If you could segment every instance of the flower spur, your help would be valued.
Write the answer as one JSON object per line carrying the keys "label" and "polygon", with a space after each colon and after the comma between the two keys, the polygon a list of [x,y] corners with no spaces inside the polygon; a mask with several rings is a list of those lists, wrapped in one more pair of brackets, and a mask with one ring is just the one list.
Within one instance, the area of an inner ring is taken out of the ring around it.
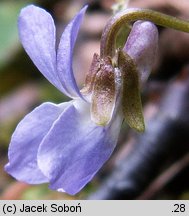
{"label": "flower spur", "polygon": [[61,37],[57,52],[55,46],[55,28],[53,20],[49,13],[38,7],[31,5],[23,9],[20,14],[18,24],[20,39],[25,50],[41,73],[58,89],[73,100],[56,105],[50,102],[44,103],[25,116],[23,120],[19,123],[14,132],[11,139],[8,155],[9,161],[5,168],[8,173],[18,180],[32,184],[49,183],[51,189],[67,193],[73,195],[80,191],[93,177],[96,173],[108,159],[112,153],[116,145],[123,120],[124,119],[122,106],[127,104],[122,103],[124,90],[120,71],[125,67],[125,61],[139,72],[140,79],[146,79],[145,74],[149,74],[155,55],[157,48],[158,33],[156,27],[150,22],[143,22],[139,21],[134,24],[126,43],[122,50],[118,51],[115,59],[108,57],[101,58],[95,53],[89,73],[87,74],[85,86],[81,92],[77,85],[73,74],[72,65],[72,59],[73,51],[79,29],[81,23],[87,7],[83,8],[66,27]]}

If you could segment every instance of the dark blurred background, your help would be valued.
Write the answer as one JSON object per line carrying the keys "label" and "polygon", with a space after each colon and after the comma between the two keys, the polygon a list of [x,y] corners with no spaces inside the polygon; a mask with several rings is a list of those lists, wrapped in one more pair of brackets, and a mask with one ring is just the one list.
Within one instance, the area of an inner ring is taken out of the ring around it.
{"label": "dark blurred background", "polygon": [[[36,106],[46,101],[57,103],[69,100],[47,81],[36,68],[23,49],[18,39],[17,24],[17,19],[20,9],[29,4],[33,4],[43,7],[53,15],[57,29],[57,41],[65,26],[69,21],[84,4],[90,5],[82,25],[75,49],[73,66],[76,78],[81,87],[83,84],[85,75],[89,68],[93,54],[99,52],[101,33],[107,21],[112,14],[112,5],[119,1],[113,0],[45,0],[36,1],[24,0],[0,0],[0,6],[0,199],[189,199],[189,34],[159,27],[159,51],[151,76],[142,90],[142,99],[144,106],[144,113],[146,125],[146,130],[144,134],[137,134],[123,124],[118,144],[116,150],[111,158],[89,184],[76,196],[69,196],[65,194],[49,190],[47,184],[34,186],[18,182],[5,173],[3,168],[7,161],[7,152],[11,135],[19,121]],[[138,7],[154,9],[174,16],[189,19],[189,0],[158,0],[154,1],[146,0],[130,0],[128,7]]]}

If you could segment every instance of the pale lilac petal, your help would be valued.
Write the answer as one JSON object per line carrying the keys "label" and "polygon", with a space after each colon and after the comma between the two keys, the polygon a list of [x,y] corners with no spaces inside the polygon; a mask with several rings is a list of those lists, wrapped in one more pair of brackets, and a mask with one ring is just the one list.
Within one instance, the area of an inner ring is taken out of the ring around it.
{"label": "pale lilac petal", "polygon": [[149,75],[151,71],[157,53],[158,43],[158,32],[157,28],[153,23],[146,21],[138,21],[134,23],[133,27],[125,45],[123,49],[132,58],[133,58],[137,65],[139,73],[140,73],[140,78],[142,83],[145,82]]}
{"label": "pale lilac petal", "polygon": [[40,144],[42,140],[47,133],[50,129],[53,123],[70,103],[64,103],[57,105],[50,103],[45,103],[41,105],[35,109],[30,113],[19,123],[14,133],[13,133],[8,153],[9,162],[4,169],[11,175],[18,180],[29,183],[34,184],[42,183],[44,182],[48,182],[47,178],[44,176],[38,167],[37,162],[37,152]]}
{"label": "pale lilac petal", "polygon": [[75,80],[72,67],[72,61],[73,51],[76,40],[81,23],[84,15],[87,8],[87,6],[85,6],[74,18],[67,26],[64,31],[61,37],[60,42],[57,53],[57,71],[61,81],[63,85],[64,86],[71,97],[75,97],[79,96],[82,97],[82,96]]}
{"label": "pale lilac petal", "polygon": [[81,109],[81,105],[75,106],[74,105],[65,110],[65,111],[56,122],[51,130],[40,145],[38,156],[38,163],[41,170],[50,180],[50,188],[56,190],[65,192],[73,195],[83,188],[92,178],[110,156],[116,145],[120,129],[122,119],[121,115],[117,115],[110,125],[105,127],[97,126],[90,120],[89,105],[82,105],[84,108]]}
{"label": "pale lilac petal", "polygon": [[25,50],[41,73],[57,88],[65,94],[67,94],[60,81],[56,71],[56,63],[55,40],[55,29],[54,22],[50,14],[44,10],[35,6],[31,5],[22,9],[18,21],[18,26],[20,39]]}

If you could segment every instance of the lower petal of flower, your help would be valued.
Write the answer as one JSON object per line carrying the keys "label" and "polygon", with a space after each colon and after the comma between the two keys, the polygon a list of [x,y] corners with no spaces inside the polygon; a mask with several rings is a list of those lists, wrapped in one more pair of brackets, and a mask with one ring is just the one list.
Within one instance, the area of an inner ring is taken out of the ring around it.
{"label": "lower petal of flower", "polygon": [[38,153],[38,164],[44,175],[48,177],[50,181],[50,188],[55,190],[62,191],[73,195],[82,189],[92,178],[110,156],[116,145],[122,121],[122,116],[118,115],[114,117],[111,123],[104,127],[98,126],[90,120],[90,106],[84,102],[79,104],[77,103],[71,106],[67,109],[65,111],[54,124],[51,130],[40,145]]}
{"label": "lower petal of flower", "polygon": [[37,152],[40,144],[45,135],[47,134],[51,127],[53,123],[70,103],[69,101],[68,103],[64,103],[57,105],[50,103],[44,103],[35,109],[24,118],[18,125],[12,136],[11,141],[9,148],[8,154],[9,162],[5,167],[6,172],[7,172],[11,175],[18,180],[32,184],[36,184],[46,182],[48,182],[48,180],[43,174],[38,167],[37,162]]}

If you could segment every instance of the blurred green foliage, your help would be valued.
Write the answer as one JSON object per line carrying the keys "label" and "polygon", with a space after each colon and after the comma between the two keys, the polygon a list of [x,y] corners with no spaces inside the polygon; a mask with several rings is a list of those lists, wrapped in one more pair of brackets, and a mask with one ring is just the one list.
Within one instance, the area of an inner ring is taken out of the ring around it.
{"label": "blurred green foliage", "polygon": [[19,0],[15,1],[11,0],[12,1],[9,0],[5,1],[1,1],[0,4],[0,68],[6,64],[14,55],[19,45],[18,40],[17,22],[17,18],[20,10],[21,8],[29,3],[34,2],[32,1],[27,1]]}

